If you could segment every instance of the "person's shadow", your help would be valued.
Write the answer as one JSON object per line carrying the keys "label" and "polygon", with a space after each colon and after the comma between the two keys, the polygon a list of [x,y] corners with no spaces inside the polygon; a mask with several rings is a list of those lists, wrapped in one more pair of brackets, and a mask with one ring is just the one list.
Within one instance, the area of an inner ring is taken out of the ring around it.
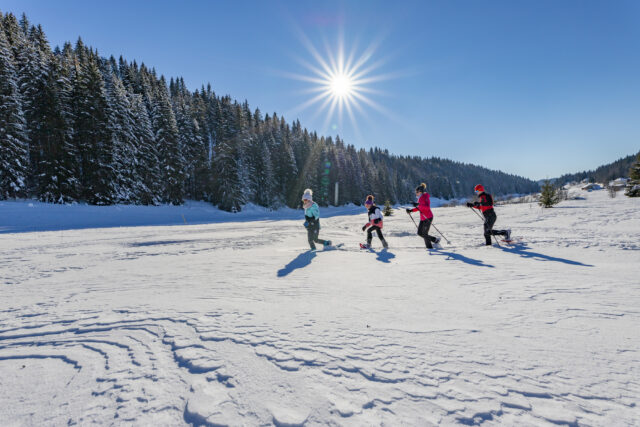
{"label": "person's shadow", "polygon": [[277,273],[277,277],[283,277],[291,273],[297,269],[303,268],[307,266],[311,263],[312,259],[316,257],[316,253],[311,251],[307,251],[300,254],[281,269]]}
{"label": "person's shadow", "polygon": [[541,261],[550,261],[559,262],[571,265],[590,267],[593,267],[593,265],[583,263],[563,258],[555,257],[531,251],[529,249],[525,243],[517,243],[507,246],[503,245],[499,248],[503,250],[503,251],[516,254],[524,258],[528,258],[535,259]]}
{"label": "person's shadow", "polygon": [[490,264],[486,264],[481,260],[473,259],[457,253],[453,252],[444,251],[439,249],[434,250],[429,252],[430,255],[436,255],[447,256],[446,261],[451,259],[463,262],[470,265],[481,267],[485,267],[494,268],[494,266]]}
{"label": "person's shadow", "polygon": [[395,258],[395,254],[392,254],[394,253],[387,251],[389,250],[385,248],[379,251],[372,251],[376,253],[377,260],[382,262],[385,263],[390,263],[391,259]]}

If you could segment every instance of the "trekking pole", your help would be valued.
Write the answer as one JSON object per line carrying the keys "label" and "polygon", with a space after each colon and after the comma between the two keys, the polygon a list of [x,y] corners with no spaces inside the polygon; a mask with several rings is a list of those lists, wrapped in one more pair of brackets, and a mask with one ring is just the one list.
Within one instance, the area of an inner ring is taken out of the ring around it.
{"label": "trekking pole", "polygon": [[418,230],[418,228],[419,228],[417,224],[413,218],[411,214],[412,213],[408,213],[410,217],[414,223],[414,224]]}
{"label": "trekking pole", "polygon": [[[450,241],[438,230],[436,226],[432,223],[431,225],[444,239],[449,245],[450,243]],[[410,213],[409,214],[409,215],[416,226],[417,229],[419,229],[419,228],[415,221]]]}
{"label": "trekking pole", "polygon": [[431,225],[444,239],[448,244],[451,244],[449,240],[444,236],[436,226],[432,223]]}
{"label": "trekking pole", "polygon": [[477,211],[470,207],[471,210],[484,222],[484,219]]}
{"label": "trekking pole", "polygon": [[[477,216],[485,222],[486,221],[483,216],[480,215],[477,211],[470,207],[469,207]],[[492,234],[496,243],[500,248],[501,246],[498,241],[496,236]]]}

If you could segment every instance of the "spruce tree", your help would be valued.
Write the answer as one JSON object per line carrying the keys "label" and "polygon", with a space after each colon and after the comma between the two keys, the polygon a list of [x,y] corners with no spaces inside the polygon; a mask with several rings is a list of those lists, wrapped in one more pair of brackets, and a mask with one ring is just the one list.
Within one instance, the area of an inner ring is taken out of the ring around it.
{"label": "spruce tree", "polygon": [[249,172],[249,186],[252,196],[251,201],[261,206],[270,207],[274,207],[275,200],[274,193],[274,189],[275,185],[271,153],[268,148],[267,138],[271,138],[271,135],[261,132],[262,127],[260,127],[259,132],[251,139],[247,154],[247,161]]}
{"label": "spruce tree", "polygon": [[40,144],[40,153],[38,165],[39,171],[37,193],[39,199],[46,202],[65,203],[76,200],[80,194],[77,161],[77,150],[73,140],[73,124],[74,120],[71,97],[73,91],[69,78],[70,69],[64,58],[56,57],[49,60],[46,84],[39,100],[41,119],[37,135],[45,136],[44,143]]}
{"label": "spruce tree", "polygon": [[137,166],[139,159],[138,149],[139,145],[134,131],[135,123],[134,113],[131,106],[129,96],[122,82],[117,75],[117,69],[113,69],[113,64],[109,64],[105,75],[108,119],[111,132],[111,144],[113,152],[112,160],[115,197],[118,203],[138,203],[140,195],[143,191],[140,187],[142,178],[138,175],[139,170]]}
{"label": "spruce tree", "polygon": [[639,153],[635,162],[629,171],[629,180],[626,188],[625,195],[632,197],[640,197],[640,153]]}
{"label": "spruce tree", "polygon": [[75,117],[74,135],[75,145],[78,149],[80,160],[80,180],[82,187],[82,199],[91,204],[104,205],[112,204],[116,202],[115,174],[113,164],[113,142],[109,123],[107,102],[104,84],[95,54],[85,49],[80,41],[76,49],[79,62],[74,91]]}
{"label": "spruce tree", "polygon": [[386,200],[384,204],[383,212],[384,216],[391,216],[393,213],[393,208],[392,208],[390,200]]}
{"label": "spruce tree", "polygon": [[556,204],[560,201],[557,188],[548,180],[545,180],[542,186],[539,200],[539,204],[545,208],[549,208]]}
{"label": "spruce tree", "polygon": [[162,175],[163,188],[162,195],[165,202],[176,204],[182,204],[184,195],[185,160],[183,156],[183,152],[178,133],[177,125],[170,101],[165,79],[162,77],[155,85],[155,96],[152,115],[156,142],[157,142]]}
{"label": "spruce tree", "polygon": [[26,195],[26,180],[28,169],[28,143],[26,131],[26,123],[22,107],[22,101],[17,84],[18,77],[14,66],[12,53],[5,35],[0,16],[0,199],[13,198]]}
{"label": "spruce tree", "polygon": [[238,137],[234,112],[235,108],[232,104],[229,97],[223,97],[216,107],[217,124],[215,132],[216,136],[212,162],[213,186],[212,202],[221,209],[232,212],[238,212],[246,199],[245,192],[246,188],[241,181],[241,160],[240,144],[243,139]]}
{"label": "spruce tree", "polygon": [[135,125],[134,130],[137,147],[138,160],[136,164],[136,174],[140,180],[137,184],[137,191],[136,202],[146,205],[158,205],[162,199],[161,196],[161,187],[162,177],[157,147],[153,132],[151,120],[143,99],[143,95],[133,94],[131,98],[131,108]]}

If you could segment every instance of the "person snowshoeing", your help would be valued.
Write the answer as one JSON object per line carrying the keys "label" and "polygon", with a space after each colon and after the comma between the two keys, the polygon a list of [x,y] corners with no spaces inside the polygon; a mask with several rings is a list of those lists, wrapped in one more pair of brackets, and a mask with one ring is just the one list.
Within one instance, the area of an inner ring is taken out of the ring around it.
{"label": "person snowshoeing", "polygon": [[505,241],[510,241],[511,229],[503,230],[493,230],[493,226],[497,220],[497,216],[493,207],[493,198],[491,194],[487,193],[482,185],[478,184],[474,188],[476,195],[476,199],[472,202],[467,202],[467,207],[474,208],[480,210],[484,217],[484,227],[485,245],[491,245],[491,236],[500,235],[505,236]]}
{"label": "person snowshoeing", "polygon": [[382,233],[383,223],[383,218],[381,210],[374,202],[374,195],[368,195],[365,202],[365,207],[368,211],[368,216],[369,222],[362,227],[363,231],[367,230],[367,242],[365,248],[371,248],[372,235],[375,230],[384,248],[388,248],[388,245]]}
{"label": "person snowshoeing", "polygon": [[302,201],[305,215],[305,221],[304,225],[307,229],[308,240],[311,250],[316,250],[315,242],[327,247],[332,243],[328,240],[323,240],[318,238],[320,229],[319,210],[317,203],[313,202],[312,197],[313,193],[311,189],[305,189],[302,197]]}
{"label": "person snowshoeing", "polygon": [[416,188],[415,192],[418,202],[413,202],[414,208],[407,208],[406,211],[409,215],[413,212],[420,211],[420,220],[417,233],[420,236],[424,238],[427,249],[433,249],[432,243],[438,243],[441,239],[428,234],[433,218],[433,214],[430,208],[430,195],[426,192],[426,183],[422,183]]}

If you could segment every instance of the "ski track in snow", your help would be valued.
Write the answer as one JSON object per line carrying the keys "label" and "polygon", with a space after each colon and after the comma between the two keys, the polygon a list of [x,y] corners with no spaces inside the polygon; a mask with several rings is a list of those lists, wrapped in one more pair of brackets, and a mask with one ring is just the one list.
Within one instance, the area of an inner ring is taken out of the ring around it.
{"label": "ski track in snow", "polygon": [[335,250],[306,252],[306,233],[298,220],[75,230],[6,234],[0,236],[0,402],[0,425],[134,424],[139,425],[383,425],[638,425],[640,386],[640,281],[640,211],[637,199],[608,198],[603,190],[546,210],[530,204],[499,206],[496,228],[511,227],[521,243],[484,248],[481,221],[465,207],[435,209],[436,225],[452,243],[427,253],[403,210],[386,219],[384,231],[391,248],[383,252],[376,237],[371,252],[358,249],[366,214],[323,218],[320,237],[345,244]]}

